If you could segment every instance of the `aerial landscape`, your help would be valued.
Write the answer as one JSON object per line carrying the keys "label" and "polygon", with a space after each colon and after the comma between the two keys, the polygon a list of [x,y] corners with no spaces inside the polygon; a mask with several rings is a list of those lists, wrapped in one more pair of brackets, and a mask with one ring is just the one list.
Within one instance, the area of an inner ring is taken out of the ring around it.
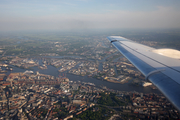
{"label": "aerial landscape", "polygon": [[[102,1],[97,3],[93,0],[58,1],[55,0],[50,2],[47,0],[43,1],[33,0],[30,2],[26,2],[19,0],[15,1],[11,0],[8,1],[2,0],[0,11],[1,18],[0,23],[0,115],[0,119],[5,120],[59,120],[134,120],[138,119],[145,120],[149,119],[153,120],[155,119],[159,120],[180,119],[180,112],[162,93],[152,82],[148,81],[144,75],[127,59],[115,48],[107,38],[109,36],[122,36],[128,39],[153,48],[170,48],[180,51],[180,17],[178,5],[180,2],[175,0],[171,1],[169,0],[156,2],[152,1],[146,3],[140,0],[138,5],[123,0],[121,3],[115,0],[113,4],[106,0],[103,4],[106,9],[101,6]],[[117,4],[122,5],[121,9],[116,8]],[[147,6],[147,8],[141,7],[142,5]],[[95,3],[96,7],[92,7]],[[135,7],[130,9],[129,7]]]}

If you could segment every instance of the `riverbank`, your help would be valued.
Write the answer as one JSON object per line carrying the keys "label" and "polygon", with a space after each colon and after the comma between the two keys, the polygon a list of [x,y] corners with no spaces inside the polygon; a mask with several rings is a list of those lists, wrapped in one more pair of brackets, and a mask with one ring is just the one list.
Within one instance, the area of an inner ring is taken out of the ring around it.
{"label": "riverbank", "polygon": [[[47,65],[47,69],[42,70],[37,67],[38,66],[32,67],[31,67],[33,72],[36,73],[36,71],[39,71],[39,73],[44,74],[51,75],[55,77],[59,77],[59,75],[63,75],[67,77],[71,81],[81,81],[93,83],[97,86],[105,86],[110,89],[122,91],[135,91],[145,93],[158,93],[158,94],[160,93],[159,90],[155,90],[149,87],[145,87],[145,88],[141,86],[135,86],[131,84],[127,83],[122,84],[118,83],[108,82],[110,81],[101,80],[86,76],[81,76],[70,74],[66,71],[61,73],[58,72],[58,68],[55,67],[50,65]],[[25,72],[27,69],[18,68],[18,67],[10,65],[11,66],[13,67],[13,71],[9,71],[6,73],[7,75],[11,73],[20,72]],[[40,62],[41,65],[42,60],[40,59],[37,60]]]}

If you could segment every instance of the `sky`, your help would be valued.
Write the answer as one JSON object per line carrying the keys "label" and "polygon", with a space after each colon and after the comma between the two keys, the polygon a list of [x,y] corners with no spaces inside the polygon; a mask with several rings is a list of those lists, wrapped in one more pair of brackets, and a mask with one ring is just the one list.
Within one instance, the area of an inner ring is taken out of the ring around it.
{"label": "sky", "polygon": [[79,29],[83,30],[92,29],[132,29],[165,28],[180,28],[180,0],[0,0],[0,31],[35,30],[74,30]]}

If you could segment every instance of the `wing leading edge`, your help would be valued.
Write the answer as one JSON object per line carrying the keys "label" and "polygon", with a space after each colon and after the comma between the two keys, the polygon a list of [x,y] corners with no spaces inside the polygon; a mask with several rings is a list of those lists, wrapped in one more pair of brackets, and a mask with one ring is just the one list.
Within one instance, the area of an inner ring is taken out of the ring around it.
{"label": "wing leading edge", "polygon": [[108,37],[107,37],[112,44],[140,71],[146,78],[146,79],[150,81],[163,93],[176,108],[180,111],[180,79],[179,81],[180,73],[180,60],[178,59],[174,59],[157,53],[152,51],[155,51],[156,49],[134,42],[123,37],[117,36],[110,36]]}

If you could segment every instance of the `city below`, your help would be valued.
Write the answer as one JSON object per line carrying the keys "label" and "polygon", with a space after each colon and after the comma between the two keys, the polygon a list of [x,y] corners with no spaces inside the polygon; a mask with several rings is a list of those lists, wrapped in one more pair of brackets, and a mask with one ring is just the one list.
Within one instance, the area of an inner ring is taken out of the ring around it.
{"label": "city below", "polygon": [[[158,90],[153,84],[145,80],[144,76],[110,44],[104,35],[74,36],[62,36],[58,38],[59,34],[50,35],[45,37],[43,34],[36,34],[32,35],[23,35],[1,36],[1,40],[8,39],[8,42],[5,41],[0,47],[0,98],[0,119],[18,119],[26,120],[25,119],[35,120],[33,119],[53,120],[60,119],[65,120],[88,119],[111,120],[118,119],[122,120],[129,119],[178,119],[180,118],[179,112],[172,105]],[[139,42],[153,47],[157,47],[166,44],[162,42],[148,41],[152,35],[150,35],[146,38],[141,38],[129,36],[132,39]]]}

